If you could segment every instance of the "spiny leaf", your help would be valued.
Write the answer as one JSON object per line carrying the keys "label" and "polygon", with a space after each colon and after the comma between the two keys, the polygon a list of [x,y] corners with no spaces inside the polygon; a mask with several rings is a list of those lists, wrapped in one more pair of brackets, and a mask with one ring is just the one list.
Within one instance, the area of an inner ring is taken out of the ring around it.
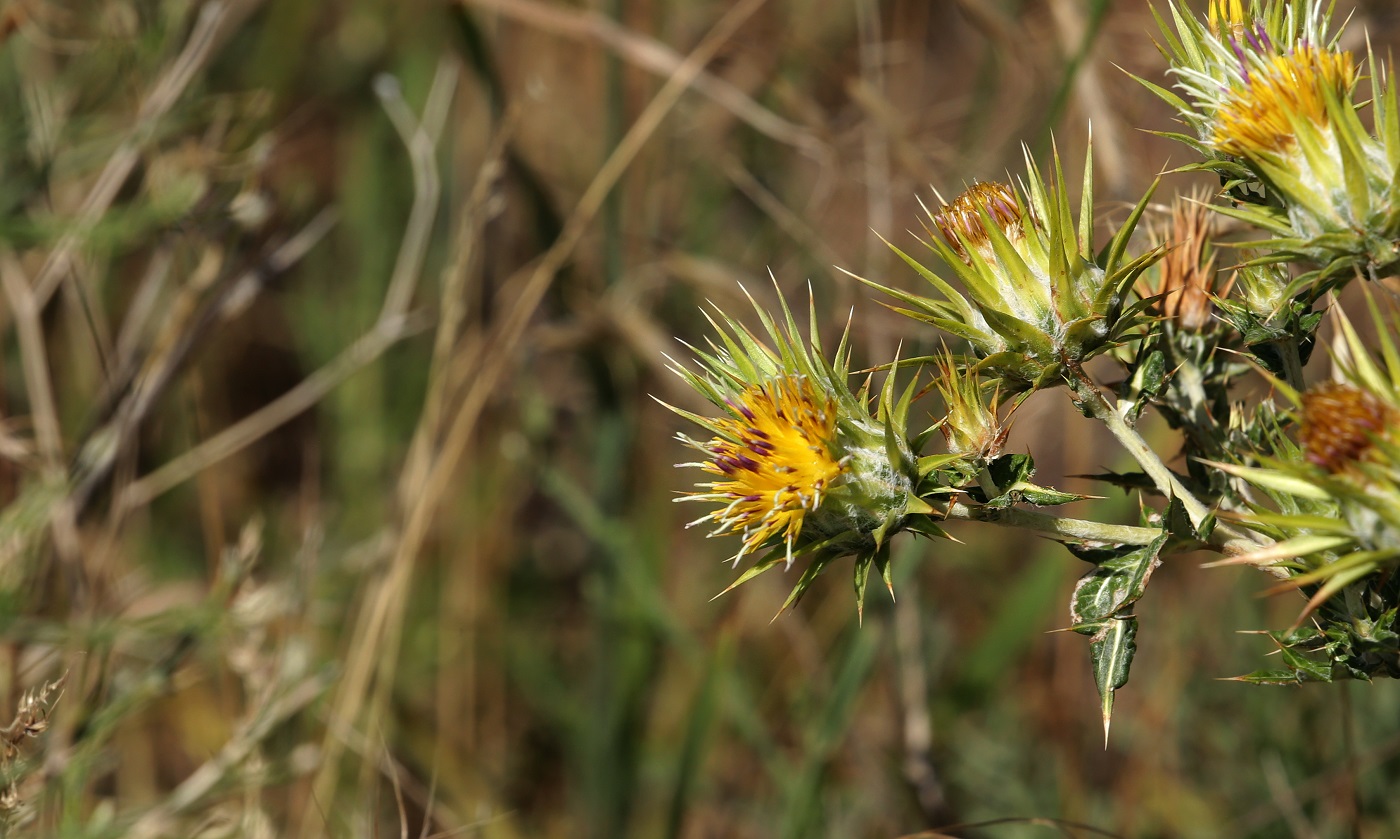
{"label": "spiny leaf", "polygon": [[1084,628],[1096,626],[1103,621],[1119,615],[1142,596],[1152,573],[1160,563],[1158,555],[1170,535],[1164,531],[1152,543],[1140,546],[1121,546],[1106,553],[1101,553],[1096,561],[1097,567],[1080,579],[1075,588],[1071,603],[1072,629],[1083,634],[1093,634]]}
{"label": "spiny leaf", "polygon": [[1136,617],[1123,617],[1105,620],[1091,640],[1091,659],[1096,685],[1100,696],[1105,748],[1108,740],[1115,693],[1128,683],[1131,664],[1136,652],[1135,640],[1138,630],[1138,621]]}

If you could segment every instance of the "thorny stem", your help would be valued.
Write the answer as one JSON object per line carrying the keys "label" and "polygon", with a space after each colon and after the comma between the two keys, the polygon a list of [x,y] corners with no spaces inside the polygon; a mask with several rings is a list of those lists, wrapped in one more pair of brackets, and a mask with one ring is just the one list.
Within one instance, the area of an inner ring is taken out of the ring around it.
{"label": "thorny stem", "polygon": [[1058,516],[1015,508],[995,508],[952,502],[947,510],[946,519],[977,521],[1034,531],[1056,538],[1126,545],[1148,545],[1162,534],[1157,528],[1110,524]]}
{"label": "thorny stem", "polygon": [[[1073,377],[1071,384],[1076,402],[1088,410],[1096,418],[1102,421],[1166,496],[1179,499],[1193,526],[1199,530],[1209,514],[1205,505],[1191,493],[1169,469],[1121,414],[1110,405],[1102,392],[1077,363],[1069,362],[1067,366]],[[1243,533],[1221,522],[1217,522],[1209,537],[1209,547],[1226,555],[1237,556],[1257,550],[1262,544]],[[1270,566],[1259,566],[1261,571],[1285,580],[1289,576],[1284,569]]]}
{"label": "thorny stem", "polygon": [[1163,494],[1180,501],[1193,526],[1199,530],[1209,515],[1209,510],[1180,481],[1166,466],[1141,436],[1109,402],[1102,392],[1076,361],[1066,364],[1072,375],[1071,385],[1076,402],[1104,424],[1152,480]]}

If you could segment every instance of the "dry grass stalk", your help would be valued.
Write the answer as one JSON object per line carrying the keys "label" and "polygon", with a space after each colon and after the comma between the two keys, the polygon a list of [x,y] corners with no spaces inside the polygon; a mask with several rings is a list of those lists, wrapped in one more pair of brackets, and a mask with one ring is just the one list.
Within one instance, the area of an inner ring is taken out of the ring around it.
{"label": "dry grass stalk", "polygon": [[[746,0],[729,9],[651,101],[598,172],[567,221],[558,239],[519,283],[515,277],[505,285],[522,289],[484,346],[491,352],[466,362],[479,373],[471,381],[435,458],[424,468],[421,481],[400,481],[413,489],[404,506],[407,512],[388,573],[376,586],[353,632],[352,651],[331,712],[331,731],[358,725],[367,702],[371,708],[381,706],[391,685],[396,656],[384,652],[396,648],[412,574],[437,509],[488,402],[515,361],[515,351],[552,282],[572,254],[627,168],[708,62],[766,0]],[[316,782],[314,800],[332,801],[338,773],[335,759],[342,747],[333,733],[326,743],[327,760]],[[322,810],[308,811],[307,819],[323,820]]]}
{"label": "dry grass stalk", "polygon": [[143,101],[129,136],[112,155],[83,202],[73,228],[49,255],[32,284],[38,304],[42,306],[74,268],[76,255],[86,236],[110,208],[120,189],[140,161],[143,148],[160,122],[179,100],[189,85],[214,56],[216,51],[249,15],[261,4],[261,0],[212,0],[200,8],[195,25],[183,50],[168,67]]}
{"label": "dry grass stalk", "polygon": [[[563,7],[547,5],[536,0],[461,0],[464,4],[491,10],[539,30],[560,36],[594,41],[613,51],[622,59],[638,67],[668,78],[678,73],[685,59],[667,45],[621,26],[597,12],[576,12]],[[811,131],[787,120],[754,100],[741,90],[722,78],[702,70],[690,84],[695,90],[731,112],[756,130],[777,141],[794,147],[817,160],[830,157],[830,151]]]}
{"label": "dry grass stalk", "polygon": [[0,826],[8,827],[21,817],[21,811],[29,798],[22,793],[20,784],[25,776],[16,770],[15,764],[21,752],[21,746],[27,741],[38,737],[48,730],[50,713],[63,695],[69,672],[65,671],[60,677],[28,690],[21,696],[13,720],[0,730],[0,771],[8,781],[0,797]]}

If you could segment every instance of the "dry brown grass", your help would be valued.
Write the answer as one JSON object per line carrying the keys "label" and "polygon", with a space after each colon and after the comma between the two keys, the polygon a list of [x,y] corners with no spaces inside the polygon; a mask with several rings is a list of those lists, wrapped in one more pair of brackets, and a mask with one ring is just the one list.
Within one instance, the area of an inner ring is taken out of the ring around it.
{"label": "dry brown grass", "polygon": [[[791,298],[811,282],[831,330],[851,316],[864,361],[934,348],[937,339],[871,301],[832,266],[912,287],[877,236],[908,245],[919,196],[1017,168],[1021,141],[1077,159],[1092,117],[1106,213],[1117,217],[1178,150],[1136,128],[1165,128],[1170,120],[1110,62],[1151,78],[1161,71],[1141,5],[1113,2],[1101,21],[1085,3],[796,2],[570,4],[529,0],[148,3],[106,0],[92,7],[23,0],[4,11],[0,95],[14,117],[0,134],[0,371],[0,697],[17,715],[1,733],[11,836],[898,836],[957,819],[1056,814],[1131,835],[1205,835],[1238,814],[1260,836],[1297,811],[1320,831],[1343,822],[1343,807],[1304,783],[1344,758],[1313,748],[1314,705],[1201,682],[1237,668],[1228,643],[1202,661],[1181,658],[1203,615],[1258,615],[1245,590],[1202,584],[1191,568],[1162,569],[1150,608],[1182,638],[1144,642],[1145,677],[1120,699],[1113,752],[1104,755],[1080,645],[1046,633],[1078,568],[1027,543],[968,537],[965,550],[902,553],[903,599],[854,630],[852,598],[838,576],[771,627],[782,579],[710,603],[729,578],[722,547],[685,531],[670,498],[681,485],[673,421],[649,397],[694,407],[660,357],[704,333],[698,305],[740,301],[739,282],[770,303],[769,273]],[[1035,450],[1046,483],[1106,466],[1098,441],[1066,435],[1062,403],[1035,399],[1020,411],[1010,448]],[[1353,759],[1388,780],[1400,731],[1377,721]],[[1202,769],[1256,747],[1280,756],[1265,780]],[[1395,697],[1383,687],[1356,699],[1359,719],[1383,720]],[[1360,779],[1367,818],[1386,819],[1385,784]],[[1357,13],[1384,44],[1386,7]]]}

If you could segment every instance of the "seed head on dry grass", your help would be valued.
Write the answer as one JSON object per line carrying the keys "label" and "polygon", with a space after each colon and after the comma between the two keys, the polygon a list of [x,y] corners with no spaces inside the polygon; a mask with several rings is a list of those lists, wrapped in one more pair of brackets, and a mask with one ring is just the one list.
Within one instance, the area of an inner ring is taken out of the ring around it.
{"label": "seed head on dry grass", "polygon": [[19,765],[23,747],[28,740],[40,737],[48,730],[50,713],[62,696],[69,672],[64,672],[61,676],[24,692],[19,700],[13,720],[0,730],[0,774],[5,780],[5,788],[0,794],[0,830],[7,832],[26,821],[26,791],[32,793],[36,784],[42,784],[42,779]]}

